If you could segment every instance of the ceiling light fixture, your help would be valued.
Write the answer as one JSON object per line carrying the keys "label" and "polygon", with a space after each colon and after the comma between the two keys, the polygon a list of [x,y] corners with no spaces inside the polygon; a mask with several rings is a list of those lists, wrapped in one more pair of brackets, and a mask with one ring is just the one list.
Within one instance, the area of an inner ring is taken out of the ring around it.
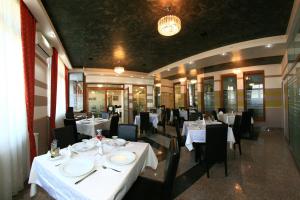
{"label": "ceiling light fixture", "polygon": [[[164,36],[172,36],[178,33],[181,29],[181,22],[180,18],[174,15],[166,15],[158,20],[158,26],[157,28],[159,33]],[[169,14],[171,10],[171,9],[170,5],[169,7],[166,7],[166,10]]]}
{"label": "ceiling light fixture", "polygon": [[122,74],[125,70],[124,71],[124,67],[118,66],[114,68],[114,72],[118,74]]}
{"label": "ceiling light fixture", "polygon": [[272,46],[272,44],[268,44],[264,47],[269,48],[273,47]]}
{"label": "ceiling light fixture", "polygon": [[228,54],[225,52],[224,52],[220,55],[225,56]]}
{"label": "ceiling light fixture", "polygon": [[196,84],[197,82],[197,80],[196,79],[192,79],[190,82],[192,83],[190,84]]}

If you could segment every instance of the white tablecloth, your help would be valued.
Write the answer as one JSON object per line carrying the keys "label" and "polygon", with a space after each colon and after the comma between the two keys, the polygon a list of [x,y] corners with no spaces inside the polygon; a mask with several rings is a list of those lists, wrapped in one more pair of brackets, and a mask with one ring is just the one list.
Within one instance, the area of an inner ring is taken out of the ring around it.
{"label": "white tablecloth", "polygon": [[[146,165],[155,169],[156,169],[158,163],[157,158],[151,147],[148,143],[131,142],[124,147],[118,147],[123,150],[127,150],[136,153],[137,157],[135,161],[129,165],[117,166],[109,163],[106,159],[107,155],[100,157],[99,155],[95,156],[97,150],[96,148],[90,151],[78,154],[74,154],[72,158],[81,158],[90,159],[95,162],[95,167],[98,171],[76,185],[74,184],[82,177],[64,177],[60,171],[60,166],[54,166],[65,161],[63,160],[52,161],[48,160],[49,155],[43,155],[34,158],[31,169],[29,180],[29,184],[31,184],[31,196],[34,196],[36,192],[36,185],[38,185],[47,191],[54,199],[65,200],[75,199],[86,200],[117,200],[122,199]],[[116,172],[110,169],[104,169],[100,166],[104,165],[120,170],[121,172]]]}
{"label": "white tablecloth", "polygon": [[[154,113],[150,113],[149,116],[149,122],[150,122],[152,123],[154,128],[157,128],[157,125],[159,121],[158,118],[158,114]],[[134,124],[140,126],[140,115],[136,115],[135,118]]]}
{"label": "white tablecloth", "polygon": [[98,129],[107,130],[111,129],[110,128],[110,120],[107,119],[95,118],[95,121],[94,121],[91,119],[85,119],[77,121],[76,120],[77,128],[77,132],[82,134],[92,136],[90,137],[95,137],[97,128]]}
{"label": "white tablecloth", "polygon": [[[183,119],[188,120],[188,114],[187,110],[180,110],[179,108],[179,116],[185,118]],[[170,122],[173,122],[173,110],[171,110],[170,115]]]}
{"label": "white tablecloth", "polygon": [[[186,136],[186,140],[185,144],[189,151],[192,151],[193,149],[193,142],[201,143],[205,143],[206,141],[206,126],[207,125],[214,124],[219,124],[222,122],[214,122],[210,123],[206,122],[206,125],[204,124],[203,125],[203,120],[199,120],[197,121],[185,121],[183,125],[182,134],[182,136]],[[233,132],[231,127],[228,127],[227,137],[227,141],[230,145],[230,148],[233,148],[232,147],[235,142],[235,140]]]}
{"label": "white tablecloth", "polygon": [[[219,113],[217,114],[218,120],[219,120],[229,125],[233,125],[234,124],[235,116],[238,114],[236,113],[225,113],[223,114]],[[251,118],[251,124],[254,124],[254,121],[252,117]]]}

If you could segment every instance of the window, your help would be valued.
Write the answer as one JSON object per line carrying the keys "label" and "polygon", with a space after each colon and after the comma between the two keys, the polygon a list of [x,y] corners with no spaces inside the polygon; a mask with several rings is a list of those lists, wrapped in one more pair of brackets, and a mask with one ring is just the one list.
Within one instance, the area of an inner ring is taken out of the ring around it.
{"label": "window", "polygon": [[236,111],[237,111],[237,78],[235,74],[230,74],[226,75],[222,75],[221,80],[221,107],[224,107],[227,112]]}
{"label": "window", "polygon": [[179,83],[175,83],[177,84],[174,84],[174,92],[175,104],[174,108],[176,108],[185,107],[185,100],[183,91],[181,91],[183,86]]}
{"label": "window", "polygon": [[206,112],[210,112],[214,110],[215,110],[214,105],[214,78],[212,77],[208,77],[203,79],[203,90],[204,94],[203,95],[204,111]]}
{"label": "window", "polygon": [[146,86],[137,85],[133,85],[133,112],[136,113],[147,111],[147,91]]}
{"label": "window", "polygon": [[244,90],[245,106],[245,110],[249,109],[253,109],[254,113],[254,119],[255,119],[259,121],[264,121],[265,117],[264,100],[264,72],[262,71],[255,71],[253,72],[245,72],[244,75]]}
{"label": "window", "polygon": [[189,83],[188,86],[189,102],[189,106],[193,107],[197,107],[197,90],[196,83]]}
{"label": "window", "polygon": [[83,73],[70,73],[69,76],[69,106],[74,108],[74,112],[79,112],[83,110],[83,96],[84,80],[83,82],[84,77]]}

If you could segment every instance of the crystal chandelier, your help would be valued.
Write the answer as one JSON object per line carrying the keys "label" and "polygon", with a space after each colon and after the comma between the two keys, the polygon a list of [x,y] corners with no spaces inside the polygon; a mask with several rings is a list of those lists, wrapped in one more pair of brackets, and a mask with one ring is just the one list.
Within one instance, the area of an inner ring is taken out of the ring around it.
{"label": "crystal chandelier", "polygon": [[125,70],[124,71],[124,67],[119,66],[114,68],[114,72],[118,74],[122,74]]}
{"label": "crystal chandelier", "polygon": [[158,31],[161,35],[166,36],[172,36],[178,33],[181,29],[181,19],[174,15],[168,15],[159,19],[158,24]]}

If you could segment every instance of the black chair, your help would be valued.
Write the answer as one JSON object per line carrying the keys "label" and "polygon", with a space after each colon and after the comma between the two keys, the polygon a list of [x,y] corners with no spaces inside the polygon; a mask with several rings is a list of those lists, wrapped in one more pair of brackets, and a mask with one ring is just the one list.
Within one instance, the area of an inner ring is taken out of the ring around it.
{"label": "black chair", "polygon": [[143,133],[145,131],[147,134],[147,131],[150,131],[150,129],[153,134],[153,127],[151,122],[150,121],[149,112],[140,112],[140,133]]}
{"label": "black chair", "polygon": [[74,116],[73,107],[68,107],[66,114],[65,112],[65,117],[68,119],[74,119]]}
{"label": "black chair", "polygon": [[157,199],[158,200],[171,200],[172,196],[173,188],[180,157],[180,153],[178,145],[176,138],[172,138],[170,142],[169,149],[168,154],[167,152],[164,174],[164,178],[163,182],[157,181],[150,179],[142,177],[138,177],[137,181],[133,185],[125,196],[123,200],[132,200],[136,199],[151,200]]}
{"label": "black chair", "polygon": [[131,124],[119,124],[118,129],[118,137],[124,139],[128,141],[137,141],[138,131],[138,129],[137,125]]}
{"label": "black chair", "polygon": [[189,117],[189,121],[194,121],[198,120],[199,116],[199,113],[195,112],[190,112]]}
{"label": "black chair", "polygon": [[218,108],[218,112],[223,111],[221,112],[226,113],[226,109],[224,108]]}
{"label": "black chair", "polygon": [[211,111],[211,113],[212,117],[213,116],[215,120],[218,120],[217,114],[215,110]]}
{"label": "black chair", "polygon": [[180,147],[185,146],[185,144],[186,136],[182,136],[180,130],[180,126],[177,119],[176,121],[175,119],[175,126],[176,132],[178,143]]}
{"label": "black chair", "polygon": [[162,109],[161,112],[161,121],[158,122],[158,126],[164,127],[163,128],[163,133],[165,133],[166,129],[165,125],[166,127],[166,110]]}
{"label": "black chair", "polygon": [[61,149],[73,144],[76,143],[73,133],[73,126],[65,126],[67,127],[57,128],[53,129],[53,135],[54,137],[57,141],[57,146],[61,148]]}
{"label": "black chair", "polygon": [[81,139],[89,139],[92,137],[90,136],[84,135],[77,132],[77,128],[76,121],[75,119],[64,119],[64,125],[65,127],[70,126],[74,127],[73,128],[73,134],[76,142],[79,142],[83,140]]}
{"label": "black chair", "polygon": [[248,139],[253,137],[253,133],[251,123],[251,113],[247,111],[243,111],[245,112],[242,112],[241,125],[240,131],[242,139],[243,138],[248,138]]}
{"label": "black chair", "polygon": [[219,124],[217,125],[207,125],[206,128],[206,140],[204,157],[205,165],[206,163],[207,176],[209,179],[209,170],[210,166],[216,162],[224,162],[225,170],[225,174],[227,177],[227,132],[228,126],[225,124]]}
{"label": "black chair", "polygon": [[242,154],[241,149],[241,142],[240,144],[241,138],[240,132],[241,124],[241,118],[243,118],[239,115],[236,115],[234,121],[234,123],[232,127],[233,132],[235,139],[234,148],[235,150],[235,145],[238,145],[239,147],[239,151],[240,155]]}
{"label": "black chair", "polygon": [[169,124],[170,120],[171,113],[171,109],[170,108],[166,108],[166,123]]}
{"label": "black chair", "polygon": [[174,109],[172,110],[173,114],[173,123],[175,126],[175,122],[176,118],[178,121],[180,117],[179,109]]}
{"label": "black chair", "polygon": [[112,119],[111,117],[110,130],[102,130],[102,135],[108,138],[111,138],[112,136],[116,136],[118,135],[118,131],[119,115],[117,114],[113,114]]}

